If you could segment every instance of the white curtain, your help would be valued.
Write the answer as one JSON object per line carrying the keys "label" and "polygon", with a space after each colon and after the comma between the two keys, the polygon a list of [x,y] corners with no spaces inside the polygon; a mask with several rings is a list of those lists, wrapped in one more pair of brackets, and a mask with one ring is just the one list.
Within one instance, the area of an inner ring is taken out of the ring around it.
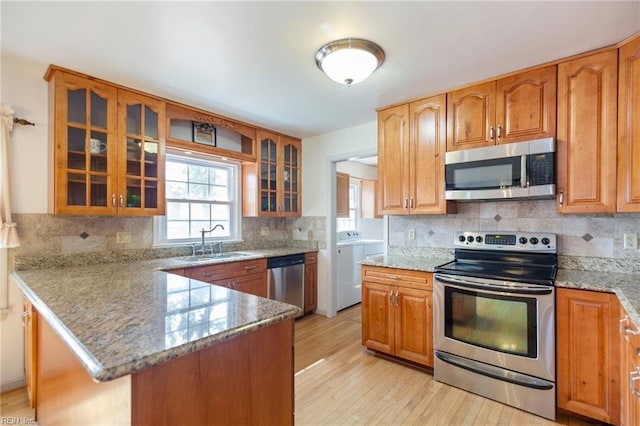
{"label": "white curtain", "polygon": [[13,111],[9,106],[3,105],[0,109],[1,116],[0,125],[0,311],[5,311],[9,309],[8,302],[8,260],[7,249],[20,246],[16,227],[16,224],[12,222],[11,216],[10,195],[9,148],[13,126]]}

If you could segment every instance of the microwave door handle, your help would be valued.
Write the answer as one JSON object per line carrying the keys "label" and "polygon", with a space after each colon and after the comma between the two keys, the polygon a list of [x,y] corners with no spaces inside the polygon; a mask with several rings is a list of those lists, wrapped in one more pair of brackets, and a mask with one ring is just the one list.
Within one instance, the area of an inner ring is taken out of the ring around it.
{"label": "microwave door handle", "polygon": [[528,156],[526,155],[522,155],[521,158],[521,188],[525,188],[529,186],[528,178],[527,165]]}

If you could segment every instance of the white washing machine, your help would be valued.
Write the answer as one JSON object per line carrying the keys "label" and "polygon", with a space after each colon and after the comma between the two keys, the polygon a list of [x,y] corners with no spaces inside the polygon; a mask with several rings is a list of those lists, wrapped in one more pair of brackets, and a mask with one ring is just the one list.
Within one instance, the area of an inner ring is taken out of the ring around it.
{"label": "white washing machine", "polygon": [[337,233],[337,311],[361,302],[361,267],[360,262],[365,258],[383,254],[383,242],[380,240],[367,240],[363,239],[361,233],[357,231],[342,231]]}

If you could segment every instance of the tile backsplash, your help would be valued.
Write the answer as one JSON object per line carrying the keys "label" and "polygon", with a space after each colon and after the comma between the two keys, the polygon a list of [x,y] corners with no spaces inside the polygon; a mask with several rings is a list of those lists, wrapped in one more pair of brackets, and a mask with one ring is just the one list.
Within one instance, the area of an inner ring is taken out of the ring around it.
{"label": "tile backsplash", "polygon": [[[187,245],[176,247],[153,248],[153,219],[149,217],[60,216],[44,214],[12,214],[12,220],[17,223],[21,246],[8,251],[17,269],[26,269],[34,267],[112,262],[115,261],[187,255],[191,253],[191,248]],[[243,242],[227,243],[226,250],[258,249],[285,246],[312,248],[322,248],[326,246],[325,230],[327,221],[322,217],[304,217],[302,218],[243,218],[242,223]],[[129,232],[132,241],[125,243],[116,243],[117,232]],[[269,228],[268,236],[262,235],[262,228]]]}
{"label": "tile backsplash", "polygon": [[[480,230],[543,232],[557,233],[558,238],[558,252],[568,266],[585,259],[600,258],[611,260],[618,265],[633,264],[634,271],[640,262],[640,250],[623,249],[623,234],[628,233],[640,233],[640,214],[619,214],[563,215],[556,213],[555,200],[529,200],[522,201],[480,202],[458,203],[457,207],[458,213],[454,215],[432,216],[428,215],[410,216],[389,216],[389,252],[399,252],[446,249],[451,250],[455,231]],[[415,232],[415,239],[409,239],[409,229]]]}

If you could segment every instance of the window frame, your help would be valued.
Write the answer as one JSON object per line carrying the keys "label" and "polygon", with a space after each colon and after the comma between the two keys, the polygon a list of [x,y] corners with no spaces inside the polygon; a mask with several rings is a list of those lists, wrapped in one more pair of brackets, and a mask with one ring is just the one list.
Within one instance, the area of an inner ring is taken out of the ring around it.
{"label": "window frame", "polygon": [[[230,190],[230,202],[212,203],[206,200],[182,199],[175,199],[165,196],[165,205],[172,201],[182,201],[207,204],[224,204],[230,206],[229,220],[231,224],[228,237],[205,235],[205,242],[220,241],[231,242],[242,241],[242,219],[241,162],[234,161],[200,153],[188,152],[172,149],[167,149],[165,167],[173,160],[183,163],[207,167],[223,167],[231,170],[229,182],[229,186],[234,186]],[[176,239],[167,239],[167,214],[160,216],[155,216],[153,220],[153,247],[166,246],[180,246],[202,242],[201,236]],[[165,176],[165,185],[167,185],[167,180]]]}

